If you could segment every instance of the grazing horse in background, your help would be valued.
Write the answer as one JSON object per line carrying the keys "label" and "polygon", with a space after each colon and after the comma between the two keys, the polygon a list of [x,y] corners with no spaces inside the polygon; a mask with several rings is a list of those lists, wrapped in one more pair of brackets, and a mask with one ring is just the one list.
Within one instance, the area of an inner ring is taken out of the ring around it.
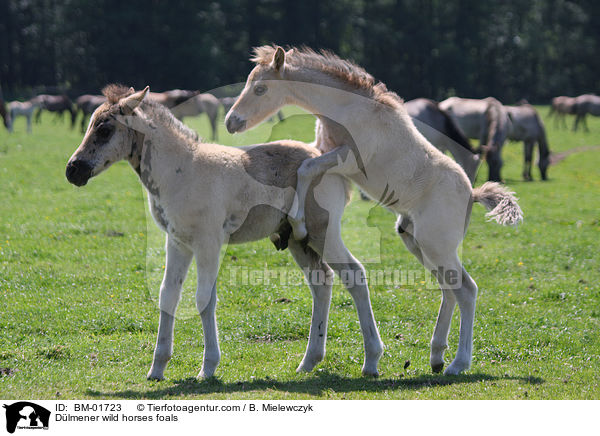
{"label": "grazing horse in background", "polygon": [[198,91],[184,90],[179,89],[175,89],[159,93],[150,92],[148,96],[149,100],[154,101],[163,105],[170,109],[186,101],[199,93]]}
{"label": "grazing horse in background", "polygon": [[350,185],[340,176],[325,175],[318,186],[310,186],[315,199],[307,204],[307,224],[312,234],[305,246],[289,237],[291,230],[285,217],[293,203],[298,168],[303,161],[319,155],[317,148],[294,141],[281,141],[239,148],[199,142],[197,134],[175,118],[168,109],[145,98],[149,88],[139,92],[118,86],[109,86],[103,91],[108,100],[94,112],[84,139],[67,164],[66,177],[72,183],[80,187],[118,160],[128,160],[147,191],[151,211],[158,226],[166,233],[166,269],[160,292],[160,315],[158,336],[152,365],[147,378],[161,379],[172,352],[174,321],[183,283],[192,258],[196,257],[197,275],[196,307],[201,316],[204,334],[204,358],[199,377],[213,376],[220,359],[215,310],[217,298],[216,285],[221,247],[227,243],[242,243],[269,237],[281,249],[288,246],[296,262],[304,271],[313,295],[313,312],[307,350],[297,371],[310,371],[324,358],[328,315],[332,292],[333,269],[339,275],[352,277],[353,283],[347,286],[356,304],[366,349],[364,373],[377,375],[377,364],[383,349],[371,307],[364,268],[347,249],[341,239],[341,216],[349,197]]}
{"label": "grazing horse in background", "polygon": [[217,120],[220,103],[218,99],[213,95],[209,93],[200,93],[182,102],[171,108],[171,111],[175,117],[182,121],[184,117],[197,116],[203,113],[207,114],[212,130],[212,140],[217,140]]}
{"label": "grazing horse in background", "polygon": [[41,114],[42,110],[45,110],[56,113],[56,119],[60,119],[62,121],[64,116],[64,112],[68,112],[71,117],[71,128],[74,127],[77,115],[77,111],[74,107],[73,102],[65,95],[51,95],[43,94],[33,98],[33,100],[37,101],[39,105],[39,109],[36,114],[35,118],[35,122],[38,123],[41,121]]}
{"label": "grazing horse in background", "polygon": [[544,125],[538,113],[534,107],[528,104],[522,104],[518,106],[505,106],[511,121],[508,135],[508,139],[514,141],[524,141],[524,166],[522,175],[525,181],[532,181],[531,171],[533,151],[535,145],[537,142],[539,152],[538,165],[542,180],[547,180],[547,171],[550,161],[550,152],[546,136]]}
{"label": "grazing horse in background", "polygon": [[225,115],[229,111],[237,99],[239,97],[223,97],[219,99],[220,104],[223,106]]}
{"label": "grazing horse in background", "polygon": [[227,114],[226,125],[230,133],[241,132],[253,127],[287,104],[296,104],[319,118],[316,145],[323,155],[303,162],[298,171],[296,214],[292,209],[288,219],[292,225],[294,238],[301,241],[307,234],[304,215],[304,207],[310,185],[324,174],[338,174],[350,178],[372,198],[377,198],[398,216],[397,229],[408,249],[438,279],[443,295],[438,318],[431,343],[430,365],[435,373],[442,370],[452,314],[458,301],[461,318],[458,350],[455,358],[446,370],[445,374],[458,374],[470,367],[477,286],[461,264],[457,250],[466,232],[473,202],[483,203],[491,212],[487,215],[501,224],[515,224],[521,221],[522,213],[513,194],[497,183],[489,182],[474,190],[464,171],[456,162],[429,143],[412,122],[400,98],[360,67],[329,52],[316,52],[307,48],[284,51],[281,47],[263,46],[254,49],[254,67],[239,98]]}
{"label": "grazing horse in background", "polygon": [[2,117],[4,126],[8,129],[10,128],[11,122],[10,114],[6,107],[1,90],[0,91],[0,116]]}
{"label": "grazing horse in background", "polygon": [[554,115],[555,119],[554,123],[556,128],[560,128],[561,121],[564,128],[566,129],[568,128],[565,119],[567,114],[571,115],[575,114],[576,104],[576,99],[572,97],[564,96],[559,96],[552,99],[551,107],[547,116],[549,119]]}
{"label": "grazing horse in background", "polygon": [[484,152],[489,171],[488,180],[501,182],[501,168],[503,164],[501,157],[501,151],[508,134],[510,123],[508,115],[504,107],[499,101],[492,97],[480,100],[455,97],[451,97],[439,103],[439,108],[449,114],[461,130],[468,138],[479,139],[480,143],[479,151]]}
{"label": "grazing horse in background", "polygon": [[418,130],[424,135],[426,139],[443,152],[449,151],[457,162],[461,165],[472,184],[473,183],[480,163],[479,154],[475,153],[469,141],[456,125],[450,116],[444,111],[439,108],[438,103],[428,99],[420,98],[405,102],[404,105],[408,113],[412,118]]}
{"label": "grazing horse in background", "polygon": [[589,114],[596,116],[600,116],[600,96],[595,95],[591,94],[585,94],[575,98],[575,111],[576,117],[573,128],[573,131],[577,131],[578,126],[580,121],[581,122],[586,132],[589,132],[586,119],[586,115]]}
{"label": "grazing horse in background", "polygon": [[8,127],[9,132],[13,132],[14,123],[16,116],[22,116],[26,117],[27,123],[27,133],[32,133],[31,124],[32,116],[35,109],[39,107],[39,102],[35,98],[25,102],[16,101],[9,103],[8,108],[10,120],[10,123]]}
{"label": "grazing horse in background", "polygon": [[81,127],[81,132],[84,133],[85,132],[87,117],[91,115],[100,105],[106,101],[106,97],[99,95],[91,95],[87,94],[79,97],[75,100],[75,104],[78,110],[82,112]]}

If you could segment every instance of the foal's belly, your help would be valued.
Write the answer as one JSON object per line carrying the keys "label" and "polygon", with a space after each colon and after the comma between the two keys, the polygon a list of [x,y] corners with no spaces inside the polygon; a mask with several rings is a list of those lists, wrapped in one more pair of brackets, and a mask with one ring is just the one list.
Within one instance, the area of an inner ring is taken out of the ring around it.
{"label": "foal's belly", "polygon": [[[235,214],[230,215],[224,226],[233,225],[236,229],[229,235],[229,243],[238,244],[262,239],[267,237],[276,232],[285,216],[283,212],[271,206],[265,204],[253,206],[250,210],[245,218],[235,216]],[[241,224],[234,222],[237,220],[242,221]]]}

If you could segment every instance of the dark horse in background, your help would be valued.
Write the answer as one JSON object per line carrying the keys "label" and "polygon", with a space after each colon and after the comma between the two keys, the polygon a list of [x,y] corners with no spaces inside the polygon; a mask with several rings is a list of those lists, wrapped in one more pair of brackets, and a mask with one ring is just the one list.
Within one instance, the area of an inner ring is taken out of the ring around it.
{"label": "dark horse in background", "polygon": [[106,101],[106,97],[102,95],[94,95],[86,94],[82,95],[75,100],[76,110],[82,112],[81,125],[81,132],[85,134],[86,126],[86,122],[88,118],[100,105]]}
{"label": "dark horse in background", "polygon": [[451,97],[439,103],[439,108],[451,116],[453,120],[467,138],[479,139],[480,145],[478,151],[483,153],[489,169],[488,180],[501,182],[501,168],[503,164],[501,152],[508,135],[510,126],[510,119],[506,109],[496,98],[490,97],[480,100]]}
{"label": "dark horse in background", "polygon": [[505,106],[511,122],[509,128],[508,139],[512,141],[523,141],[524,145],[524,165],[522,175],[524,180],[529,181],[533,180],[531,172],[533,153],[534,147],[537,143],[539,151],[538,164],[542,180],[547,180],[547,170],[550,163],[550,153],[544,125],[540,116],[534,107],[526,103],[513,106]]}
{"label": "dark horse in background", "polygon": [[438,103],[429,99],[419,98],[404,103],[404,106],[411,117],[417,128],[433,145],[443,152],[449,151],[457,162],[465,171],[471,183],[473,183],[480,163],[480,157],[471,146],[469,140],[460,130],[449,115],[444,111],[440,109]]}
{"label": "dark horse in background", "polygon": [[579,96],[575,98],[575,105],[574,110],[576,117],[573,127],[573,131],[577,131],[580,121],[585,131],[589,132],[586,119],[586,115],[589,114],[596,116],[600,116],[600,96],[592,94],[585,94]]}
{"label": "dark horse in background", "polygon": [[57,119],[63,120],[64,112],[68,112],[71,116],[71,128],[73,128],[75,124],[77,113],[72,101],[65,95],[54,95],[42,94],[32,99],[39,103],[39,107],[40,107],[35,116],[35,122],[39,123],[41,119],[41,114],[42,110],[45,110],[56,113],[55,121]]}
{"label": "dark horse in background", "polygon": [[7,111],[5,103],[3,98],[2,91],[0,88],[0,116],[2,117],[4,125],[7,129],[9,129],[10,123],[10,113]]}

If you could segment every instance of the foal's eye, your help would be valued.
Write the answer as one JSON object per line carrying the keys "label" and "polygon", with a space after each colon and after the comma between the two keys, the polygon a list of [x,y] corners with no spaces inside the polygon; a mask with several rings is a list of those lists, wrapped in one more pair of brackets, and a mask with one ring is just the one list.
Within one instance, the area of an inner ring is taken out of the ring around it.
{"label": "foal's eye", "polygon": [[102,123],[97,129],[96,132],[97,136],[101,139],[107,139],[110,135],[112,132],[112,128],[110,125]]}
{"label": "foal's eye", "polygon": [[266,93],[267,91],[267,86],[263,85],[257,85],[256,87],[255,85],[254,91],[255,95],[260,96]]}

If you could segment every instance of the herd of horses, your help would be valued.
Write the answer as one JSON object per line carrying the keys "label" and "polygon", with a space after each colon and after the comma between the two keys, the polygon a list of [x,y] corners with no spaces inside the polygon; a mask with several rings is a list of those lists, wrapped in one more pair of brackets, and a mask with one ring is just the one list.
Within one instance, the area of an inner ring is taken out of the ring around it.
{"label": "herd of horses", "polygon": [[586,94],[576,97],[560,96],[552,99],[551,106],[548,117],[554,116],[555,120],[555,125],[557,128],[562,127],[567,128],[565,119],[566,115],[575,115],[575,119],[572,130],[577,131],[580,121],[583,125],[585,131],[590,131],[587,125],[586,116],[589,114],[596,116],[600,116],[600,96],[592,94]]}
{"label": "herd of horses", "polygon": [[[254,48],[254,66],[239,97],[225,101],[198,92],[177,90],[158,93],[115,85],[106,86],[102,96],[81,96],[76,103],[91,116],[83,140],[66,164],[66,179],[80,187],[118,161],[127,160],[145,188],[153,218],[166,235],[166,266],[159,299],[159,331],[148,379],[161,379],[173,352],[175,314],[190,263],[195,257],[197,270],[196,306],[202,321],[204,336],[204,356],[199,378],[213,377],[221,357],[216,323],[217,281],[222,246],[229,243],[243,243],[268,237],[279,251],[287,248],[304,273],[314,299],[307,349],[297,371],[311,371],[325,356],[328,317],[332,294],[332,276],[337,274],[355,302],[364,344],[363,375],[376,376],[384,348],[372,308],[365,269],[346,247],[341,236],[342,213],[348,201],[351,182],[397,216],[396,230],[409,251],[439,281],[442,299],[430,346],[430,365],[433,372],[442,372],[453,312],[457,304],[460,311],[460,327],[457,353],[443,374],[456,375],[468,369],[472,360],[473,328],[478,287],[464,267],[457,251],[467,231],[473,203],[479,202],[488,210],[487,217],[501,225],[518,225],[524,217],[513,193],[500,183],[501,147],[508,138],[525,142],[524,178],[531,180],[531,156],[536,142],[539,149],[539,170],[545,180],[550,154],[541,117],[531,105],[505,106],[492,97],[480,100],[453,97],[439,103],[423,99],[405,102],[358,65],[325,51],[265,46]],[[289,139],[244,147],[230,147],[205,142],[180,120],[201,111],[210,115],[226,104],[225,125],[229,133],[244,132],[269,119],[285,105],[297,105],[315,116],[315,142],[309,145]],[[480,161],[488,161],[489,181],[476,188],[471,187]],[[593,100],[581,99],[574,113],[595,113]],[[478,148],[471,147],[469,138],[480,139]],[[50,107],[40,98],[39,108]]]}
{"label": "herd of horses", "polygon": [[[65,112],[69,114],[72,128],[74,128],[80,113],[80,126],[82,133],[85,132],[86,124],[89,117],[106,99],[104,96],[87,94],[79,96],[74,102],[66,95],[50,95],[42,94],[23,102],[16,101],[8,104],[8,111],[4,103],[0,104],[0,109],[6,128],[11,132],[14,119],[19,116],[26,117],[27,132],[32,133],[32,119],[39,124],[42,111],[52,112],[56,114],[56,120],[63,120]],[[212,129],[214,141],[217,137],[217,118],[219,107],[223,105],[213,94],[178,89],[159,93],[151,93],[150,98],[172,110],[175,116],[181,120],[185,117],[197,116],[203,113],[207,113]]]}
{"label": "herd of horses", "polygon": [[[488,181],[501,181],[502,149],[505,141],[523,141],[524,161],[522,173],[523,180],[533,180],[531,172],[534,149],[537,143],[538,151],[538,165],[541,179],[546,180],[550,157],[550,152],[543,121],[534,107],[523,101],[511,106],[503,105],[492,97],[480,100],[451,97],[439,103],[428,99],[420,98],[403,103],[418,129],[438,149],[449,152],[463,168],[469,178],[473,183],[481,162],[486,161],[489,169]],[[0,112],[6,128],[12,133],[14,118],[21,116],[25,117],[27,133],[32,131],[32,120],[39,122],[43,110],[56,113],[55,120],[63,120],[65,112],[69,115],[72,129],[80,118],[80,129],[83,134],[90,115],[106,100],[105,96],[87,94],[79,96],[74,102],[66,95],[54,95],[42,94],[23,102],[15,101],[8,104],[8,110],[4,103],[0,103]],[[218,138],[217,122],[220,106],[226,114],[238,97],[217,98],[213,94],[196,91],[175,89],[159,93],[150,92],[148,98],[169,108],[175,117],[181,120],[203,114],[207,115],[212,131],[211,139],[215,142]],[[565,115],[575,115],[573,132],[582,124],[585,131],[589,131],[586,119],[587,114],[600,116],[600,97],[592,94],[586,94],[576,97],[554,97],[547,118],[554,118],[556,127],[566,127]],[[471,147],[470,139],[479,139],[479,147]],[[284,119],[281,110],[276,113],[280,121]]]}

